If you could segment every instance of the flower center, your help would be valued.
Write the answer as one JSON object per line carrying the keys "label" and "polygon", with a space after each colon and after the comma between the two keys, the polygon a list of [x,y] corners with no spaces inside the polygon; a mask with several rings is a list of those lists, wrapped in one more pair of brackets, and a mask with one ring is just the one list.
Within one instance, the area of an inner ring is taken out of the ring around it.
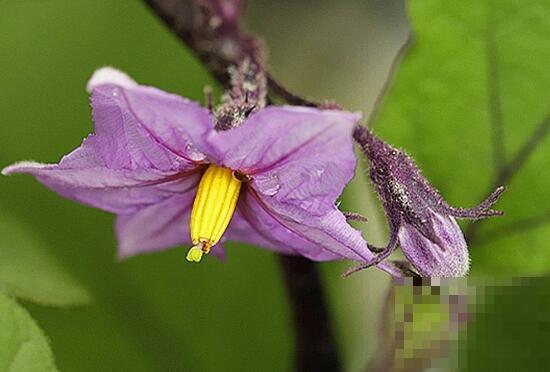
{"label": "flower center", "polygon": [[218,243],[226,229],[234,213],[236,206],[241,186],[241,182],[233,176],[233,171],[230,169],[211,164],[203,175],[199,184],[197,193],[195,198],[191,215],[190,224],[191,238],[193,245],[188,252],[186,259],[191,262],[199,262],[204,254],[208,254],[213,246]]}

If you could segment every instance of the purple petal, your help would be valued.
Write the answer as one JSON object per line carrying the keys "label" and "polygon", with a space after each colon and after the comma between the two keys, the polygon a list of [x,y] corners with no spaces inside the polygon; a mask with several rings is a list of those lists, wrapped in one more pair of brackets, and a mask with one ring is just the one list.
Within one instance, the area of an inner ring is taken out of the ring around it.
{"label": "purple petal", "polygon": [[3,174],[26,173],[34,175],[44,184],[65,197],[115,213],[133,213],[149,205],[160,202],[173,195],[194,187],[198,181],[198,175],[194,173],[206,156],[194,146],[212,129],[212,121],[209,113],[198,105],[175,95],[165,93],[157,89],[139,86],[125,74],[112,68],[102,68],[95,73],[88,84],[88,89],[93,90],[92,99],[95,133],[84,140],[81,146],[62,159],[58,165],[27,162],[15,164],[3,170]]}
{"label": "purple petal", "polygon": [[213,120],[208,111],[197,104],[174,94],[170,94],[152,87],[139,86],[123,73],[111,68],[97,70],[87,86],[93,91],[91,99],[95,126],[95,136],[89,145],[93,147],[108,168],[152,168],[166,170],[194,168],[196,162],[203,162],[206,157],[201,150],[203,139],[213,128]]}
{"label": "purple petal", "polygon": [[156,251],[172,247],[179,244],[190,243],[189,220],[192,205],[194,198],[194,193],[187,193],[179,195],[175,195],[161,202],[142,209],[136,213],[129,215],[121,215],[117,216],[116,225],[116,231],[118,242],[118,254],[119,258],[124,258],[135,255],[140,253]]}
{"label": "purple petal", "polygon": [[302,255],[316,261],[322,261],[333,260],[340,257],[322,248],[289,229],[282,224],[262,207],[255,195],[247,190],[241,194],[237,210],[225,235],[228,240],[234,240],[251,244],[285,254],[296,255]]}
{"label": "purple petal", "polygon": [[255,233],[241,234],[240,239],[285,253],[300,254],[314,260],[329,260],[339,258],[347,258],[363,262],[371,260],[374,256],[359,232],[348,225],[344,216],[336,208],[334,204],[344,187],[353,175],[356,162],[351,134],[355,124],[359,119],[358,115],[345,112],[292,107],[270,107],[253,115],[240,127],[226,132],[211,134],[208,141],[217,151],[215,157],[218,163],[252,176],[249,186],[252,190],[243,195],[241,213]]}
{"label": "purple petal", "polygon": [[449,216],[432,213],[432,220],[435,233],[445,246],[441,247],[428,239],[412,226],[408,224],[403,224],[399,231],[399,238],[403,252],[407,258],[415,267],[422,276],[435,277],[460,277],[467,274],[469,267],[469,257],[466,243],[461,230],[455,219]]}
{"label": "purple petal", "polygon": [[282,253],[300,255],[316,261],[325,261],[339,259],[350,259],[363,262],[371,260],[374,256],[367,246],[360,233],[347,224],[344,215],[334,207],[332,211],[323,216],[313,216],[302,210],[279,210],[251,191],[247,190],[241,197],[239,208],[239,219],[231,224],[226,235],[230,239],[238,240],[261,246]]}
{"label": "purple petal", "polygon": [[[116,231],[118,242],[118,257],[122,259],[139,254],[153,252],[170,248],[179,245],[191,246],[190,231],[190,216],[195,195],[195,189],[188,192],[175,195],[161,202],[142,209],[134,214],[117,216],[116,225]],[[212,249],[211,253],[223,261],[225,257],[223,244],[219,243]]]}
{"label": "purple petal", "polygon": [[[91,164],[86,167],[76,168],[65,168],[62,160],[61,165],[30,162],[20,162],[6,168],[1,172],[5,175],[17,173],[25,173],[33,175],[43,184],[64,197],[98,208],[114,213],[133,213],[145,207],[162,201],[176,194],[184,193],[190,190],[194,190],[200,179],[200,171],[191,174],[138,169],[134,170],[121,169],[117,170]],[[72,162],[73,153],[64,158]]]}
{"label": "purple petal", "polygon": [[359,119],[358,115],[346,112],[293,107],[268,107],[252,116],[238,128],[225,132],[210,134],[209,141],[216,150],[217,163],[253,176],[252,185],[258,192],[283,203],[288,203],[307,210],[313,215],[323,215],[331,210],[336,199],[353,176],[356,163],[351,133],[355,124]]}
{"label": "purple petal", "polygon": [[[259,212],[264,214],[260,215],[252,211],[252,207],[257,207],[257,205],[250,205],[246,206],[244,202],[240,201],[237,208],[225,233],[223,239],[226,240],[242,242],[254,245],[258,247],[266,248],[277,252],[287,254],[297,254],[293,248],[289,247],[276,237],[281,236],[281,232],[288,233],[286,230],[280,231],[280,226],[268,215],[266,216],[264,211],[260,209]],[[241,199],[246,199],[245,195],[241,193]],[[271,225],[272,230],[268,230]]]}

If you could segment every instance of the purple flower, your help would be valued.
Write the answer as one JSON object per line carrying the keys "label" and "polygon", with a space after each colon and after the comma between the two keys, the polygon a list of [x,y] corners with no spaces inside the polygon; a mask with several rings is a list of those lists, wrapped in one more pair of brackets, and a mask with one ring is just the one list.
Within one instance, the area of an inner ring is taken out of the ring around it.
{"label": "purple flower", "polygon": [[[466,275],[469,269],[469,258],[467,245],[462,232],[454,218],[479,219],[503,214],[501,212],[490,209],[504,191],[504,187],[500,187],[484,201],[474,208],[468,209],[451,207],[421,173],[411,158],[401,151],[394,148],[373,135],[368,129],[358,126],[355,130],[354,136],[361,146],[370,163],[369,175],[381,200],[387,216],[390,228],[390,238],[387,246],[383,248],[370,247],[372,251],[379,252],[378,260],[389,256],[399,243],[405,256],[421,276],[440,277],[457,277]],[[367,267],[369,265],[362,265],[352,271]]]}
{"label": "purple flower", "polygon": [[341,111],[288,106],[270,107],[250,114],[238,128],[225,131],[215,131],[215,116],[195,103],[152,87],[140,86],[124,73],[111,68],[102,68],[94,74],[87,87],[91,95],[95,132],[86,138],[80,146],[56,164],[21,162],[5,168],[2,174],[25,173],[32,174],[42,183],[64,197],[117,214],[116,227],[120,258],[183,244],[193,245],[186,258],[198,262],[205,253],[223,254],[219,242],[228,239],[249,243],[283,253],[302,255],[310,259],[320,261],[344,258],[362,262],[371,262],[375,257],[358,231],[347,224],[345,216],[335,207],[335,202],[354,173],[356,163],[351,134],[360,115]]}

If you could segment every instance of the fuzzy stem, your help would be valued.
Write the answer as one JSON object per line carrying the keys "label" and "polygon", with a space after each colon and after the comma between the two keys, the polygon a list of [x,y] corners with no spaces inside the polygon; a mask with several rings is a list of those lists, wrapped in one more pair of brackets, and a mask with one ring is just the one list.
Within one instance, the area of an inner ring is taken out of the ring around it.
{"label": "fuzzy stem", "polygon": [[335,345],[335,341],[330,324],[330,319],[317,265],[302,257],[280,255],[280,261],[283,268],[284,276],[287,289],[293,309],[293,319],[295,332],[297,353],[295,363],[296,371],[332,371],[336,372],[341,370],[339,358]]}

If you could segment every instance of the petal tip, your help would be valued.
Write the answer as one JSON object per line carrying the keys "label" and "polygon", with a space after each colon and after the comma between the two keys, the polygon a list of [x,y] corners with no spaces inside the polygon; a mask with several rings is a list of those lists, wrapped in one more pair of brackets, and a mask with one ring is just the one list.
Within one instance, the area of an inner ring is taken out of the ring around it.
{"label": "petal tip", "polygon": [[30,160],[26,160],[24,161],[20,161],[5,167],[1,171],[1,175],[8,176],[14,174],[27,172],[31,169],[37,169],[41,168],[45,166],[45,164],[40,163]]}
{"label": "petal tip", "polygon": [[128,241],[121,241],[121,240],[120,236],[117,236],[118,243],[116,248],[116,259],[119,263],[126,260],[141,253],[142,253],[135,249],[135,246],[132,246],[132,244],[127,242]]}
{"label": "petal tip", "polygon": [[93,89],[101,85],[107,84],[111,84],[118,85],[125,88],[129,88],[137,86],[137,84],[129,75],[122,71],[110,66],[106,66],[96,70],[88,82],[86,86],[86,92],[91,93]]}
{"label": "petal tip", "polygon": [[354,117],[357,124],[360,120],[364,119],[363,118],[363,113],[360,111],[352,111],[354,112],[350,112],[350,117]]}
{"label": "petal tip", "polygon": [[122,228],[123,223],[121,220],[122,216],[118,215],[116,219],[115,226],[115,234],[117,242],[116,251],[116,260],[119,262],[123,261],[139,253],[135,248],[135,242],[131,241],[126,234],[123,233]]}
{"label": "petal tip", "polygon": [[1,174],[4,176],[9,176],[13,171],[13,165],[5,167],[1,170]]}
{"label": "petal tip", "polygon": [[123,251],[119,246],[117,249],[116,256],[116,260],[117,262],[121,262],[126,260],[134,255],[133,253]]}

